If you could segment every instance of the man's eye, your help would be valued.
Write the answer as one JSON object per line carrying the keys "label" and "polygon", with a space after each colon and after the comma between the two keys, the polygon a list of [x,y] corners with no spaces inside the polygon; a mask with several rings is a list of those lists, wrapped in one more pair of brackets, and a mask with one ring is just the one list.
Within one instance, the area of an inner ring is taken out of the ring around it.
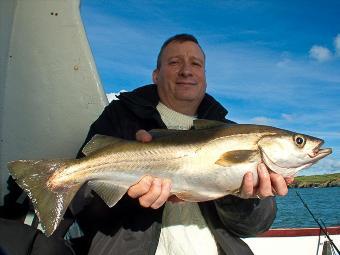
{"label": "man's eye", "polygon": [[178,61],[170,61],[169,64],[171,65],[175,65],[179,63]]}
{"label": "man's eye", "polygon": [[201,67],[202,66],[201,63],[197,62],[193,62],[193,65],[196,66]]}

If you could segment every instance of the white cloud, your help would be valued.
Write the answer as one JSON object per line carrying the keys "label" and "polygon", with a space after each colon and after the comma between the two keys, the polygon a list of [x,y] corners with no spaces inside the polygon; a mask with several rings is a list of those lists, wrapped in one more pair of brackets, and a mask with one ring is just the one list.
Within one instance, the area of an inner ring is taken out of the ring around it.
{"label": "white cloud", "polygon": [[337,55],[340,56],[340,34],[339,34],[335,37],[334,42],[335,50]]}
{"label": "white cloud", "polygon": [[321,46],[317,45],[313,45],[309,52],[310,57],[317,60],[317,61],[322,62],[329,60],[332,58],[332,54],[330,50],[328,48]]}
{"label": "white cloud", "polygon": [[[326,47],[325,47],[317,45],[313,45],[310,50],[309,52],[309,56],[314,59],[320,62],[323,62],[329,60],[333,57],[333,52]],[[334,56],[340,56],[340,34],[337,34],[335,38],[334,39]]]}
{"label": "white cloud", "polygon": [[250,120],[250,123],[262,125],[273,125],[276,121],[277,120],[273,119],[267,117],[259,116],[260,117],[255,117]]}
{"label": "white cloud", "polygon": [[314,131],[313,134],[315,136],[321,137],[325,139],[326,139],[326,138],[330,140],[332,139],[332,140],[336,139],[340,139],[340,132],[332,131]]}
{"label": "white cloud", "polygon": [[323,174],[340,173],[340,161],[336,159],[330,158],[326,158],[324,159],[323,159],[318,162],[310,168],[305,169],[298,173],[297,175],[318,175]]}
{"label": "white cloud", "polygon": [[121,94],[120,93],[124,92],[128,92],[125,90],[121,90],[120,92],[116,93],[110,93],[106,94],[107,97],[109,102],[111,102],[113,100],[118,100],[117,96]]}
{"label": "white cloud", "polygon": [[285,58],[283,59],[278,62],[277,62],[276,66],[277,64],[277,67],[281,67],[280,68],[289,66],[292,62],[289,58]]}
{"label": "white cloud", "polygon": [[289,122],[294,121],[294,116],[292,114],[288,114],[285,113],[281,114],[282,119]]}

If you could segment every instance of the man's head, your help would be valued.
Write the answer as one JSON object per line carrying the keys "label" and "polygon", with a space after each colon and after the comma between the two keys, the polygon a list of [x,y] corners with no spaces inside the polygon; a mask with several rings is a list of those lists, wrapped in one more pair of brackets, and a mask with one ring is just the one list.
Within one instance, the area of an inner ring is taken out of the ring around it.
{"label": "man's head", "polygon": [[162,103],[179,112],[190,115],[194,115],[196,112],[198,107],[204,96],[206,88],[205,67],[205,55],[198,42],[194,36],[186,34],[180,34],[172,37],[165,41],[159,53],[157,61],[157,67],[153,73],[153,80],[155,84],[157,84],[159,97]]}

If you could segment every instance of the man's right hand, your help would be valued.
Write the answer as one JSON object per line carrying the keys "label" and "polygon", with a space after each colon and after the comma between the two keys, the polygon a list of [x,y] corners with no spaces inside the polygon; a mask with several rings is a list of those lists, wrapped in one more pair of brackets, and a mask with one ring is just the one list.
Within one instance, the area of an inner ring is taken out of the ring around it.
{"label": "man's right hand", "polygon": [[[155,178],[151,176],[144,176],[138,183],[134,185],[129,188],[127,193],[130,197],[138,199],[141,206],[156,209],[160,208],[168,199],[170,195],[171,187],[171,180],[165,179]],[[136,134],[136,140],[142,142],[149,142],[152,140],[152,136],[148,132],[144,130],[139,130]]]}

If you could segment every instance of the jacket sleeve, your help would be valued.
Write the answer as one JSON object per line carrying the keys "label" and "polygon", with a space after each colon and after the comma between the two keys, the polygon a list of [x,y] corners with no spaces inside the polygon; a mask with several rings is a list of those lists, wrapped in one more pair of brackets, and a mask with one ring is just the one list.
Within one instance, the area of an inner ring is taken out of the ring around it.
{"label": "jacket sleeve", "polygon": [[265,231],[269,229],[273,222],[275,218],[277,209],[275,199],[274,197],[268,197],[262,200],[258,199],[244,199],[231,195],[225,197],[214,201],[216,209],[217,214],[220,220],[226,229],[233,234],[241,237],[245,237],[254,236]]}

